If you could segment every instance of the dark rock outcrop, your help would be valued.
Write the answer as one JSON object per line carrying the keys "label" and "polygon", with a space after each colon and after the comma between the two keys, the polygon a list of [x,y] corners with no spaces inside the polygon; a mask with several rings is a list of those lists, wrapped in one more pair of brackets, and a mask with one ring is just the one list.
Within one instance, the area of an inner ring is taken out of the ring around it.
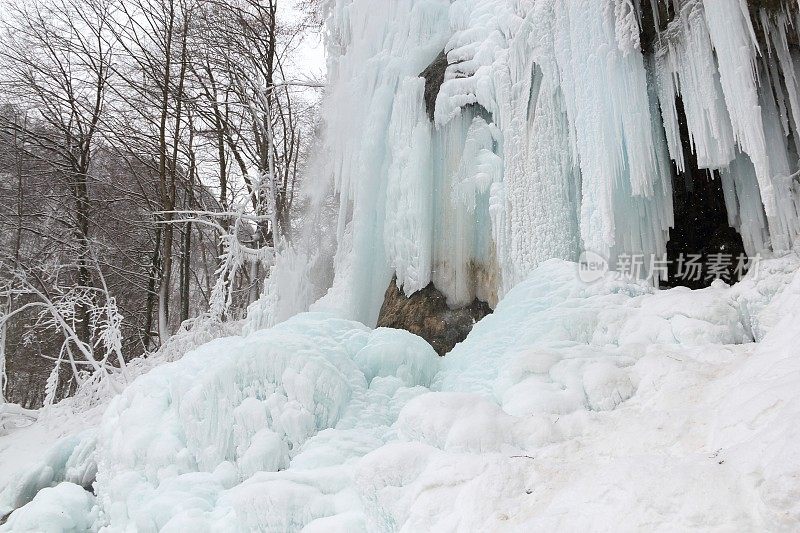
{"label": "dark rock outcrop", "polygon": [[429,118],[432,121],[434,117],[435,106],[437,97],[445,78],[445,72],[448,66],[447,54],[443,50],[425,70],[420,75],[425,81],[424,99],[426,106],[426,111]]}
{"label": "dark rock outcrop", "polygon": [[393,279],[387,289],[378,320],[377,326],[406,330],[419,336],[429,342],[441,357],[453,349],[456,344],[464,340],[476,322],[492,312],[488,304],[477,299],[467,307],[452,310],[447,304],[445,296],[431,284],[409,297],[406,296]]}
{"label": "dark rock outcrop", "polygon": [[[429,120],[434,120],[436,102],[438,95],[445,80],[446,71],[449,65],[446,53],[443,50],[424,71],[420,72],[419,77],[425,78],[424,99]],[[483,106],[477,103],[469,103],[462,108],[465,110],[471,109],[474,116],[481,116],[488,122],[493,122],[492,114]]]}

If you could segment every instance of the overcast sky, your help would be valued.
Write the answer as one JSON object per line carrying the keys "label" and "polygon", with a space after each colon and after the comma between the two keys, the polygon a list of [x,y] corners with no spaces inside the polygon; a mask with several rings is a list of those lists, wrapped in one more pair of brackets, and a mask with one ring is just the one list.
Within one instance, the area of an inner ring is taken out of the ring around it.
{"label": "overcast sky", "polygon": [[[308,77],[323,80],[325,76],[326,69],[324,47],[322,32],[318,34],[308,36],[298,52],[296,58],[298,70],[304,71],[296,74],[299,77]],[[289,0],[285,3],[280,4],[281,8],[285,10],[285,16],[290,17],[296,17],[302,15],[293,8],[297,0]]]}

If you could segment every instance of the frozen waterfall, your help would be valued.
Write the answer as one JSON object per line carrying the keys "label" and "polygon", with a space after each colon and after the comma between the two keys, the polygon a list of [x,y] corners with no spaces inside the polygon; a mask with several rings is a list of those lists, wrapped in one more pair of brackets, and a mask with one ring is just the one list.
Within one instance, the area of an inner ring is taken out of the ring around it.
{"label": "frozen waterfall", "polygon": [[646,0],[388,0],[375,10],[374,0],[336,0],[331,2],[328,30],[330,87],[325,102],[325,147],[319,162],[319,175],[333,183],[338,203],[334,281],[326,296],[313,306],[373,325],[392,275],[409,295],[433,282],[455,308],[478,298],[493,305],[543,261],[552,258],[577,260],[583,251],[592,251],[614,263],[620,255],[664,256],[674,220],[672,187],[676,173],[685,169],[687,145],[710,180],[720,180],[730,225],[740,232],[747,254],[791,249],[800,232],[800,198],[797,185],[800,106],[796,68],[798,53],[789,45],[800,36],[800,12],[796,6],[766,9],[744,0],[693,0],[665,3]]}

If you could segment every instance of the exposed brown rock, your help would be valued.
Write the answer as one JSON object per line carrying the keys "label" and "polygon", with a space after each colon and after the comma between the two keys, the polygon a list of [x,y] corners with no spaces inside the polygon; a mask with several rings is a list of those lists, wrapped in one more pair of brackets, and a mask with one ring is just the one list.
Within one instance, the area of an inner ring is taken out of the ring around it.
{"label": "exposed brown rock", "polygon": [[447,54],[443,50],[425,70],[420,75],[425,81],[424,97],[426,105],[426,109],[429,119],[432,121],[434,117],[436,99],[442,84],[444,83],[445,73],[448,66]]}
{"label": "exposed brown rock", "polygon": [[441,357],[453,349],[456,344],[464,340],[476,322],[493,311],[488,304],[477,299],[467,307],[452,310],[447,304],[445,296],[431,283],[425,288],[408,297],[398,287],[394,278],[387,289],[378,320],[378,326],[406,330],[419,336],[429,342]]}

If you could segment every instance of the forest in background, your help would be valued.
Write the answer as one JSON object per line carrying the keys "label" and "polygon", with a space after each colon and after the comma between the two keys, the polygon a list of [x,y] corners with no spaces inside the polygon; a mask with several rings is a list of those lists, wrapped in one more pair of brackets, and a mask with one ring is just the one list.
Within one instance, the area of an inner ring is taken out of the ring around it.
{"label": "forest in background", "polygon": [[243,317],[248,305],[257,299],[277,245],[290,239],[302,202],[296,192],[307,164],[316,124],[320,81],[296,60],[303,43],[321,32],[321,8],[318,0],[304,0],[288,8],[277,0],[35,0],[4,5],[0,33],[0,356],[0,399],[32,408],[58,401],[89,381],[125,371],[126,361],[164,349],[172,336],[200,329],[211,329]]}

